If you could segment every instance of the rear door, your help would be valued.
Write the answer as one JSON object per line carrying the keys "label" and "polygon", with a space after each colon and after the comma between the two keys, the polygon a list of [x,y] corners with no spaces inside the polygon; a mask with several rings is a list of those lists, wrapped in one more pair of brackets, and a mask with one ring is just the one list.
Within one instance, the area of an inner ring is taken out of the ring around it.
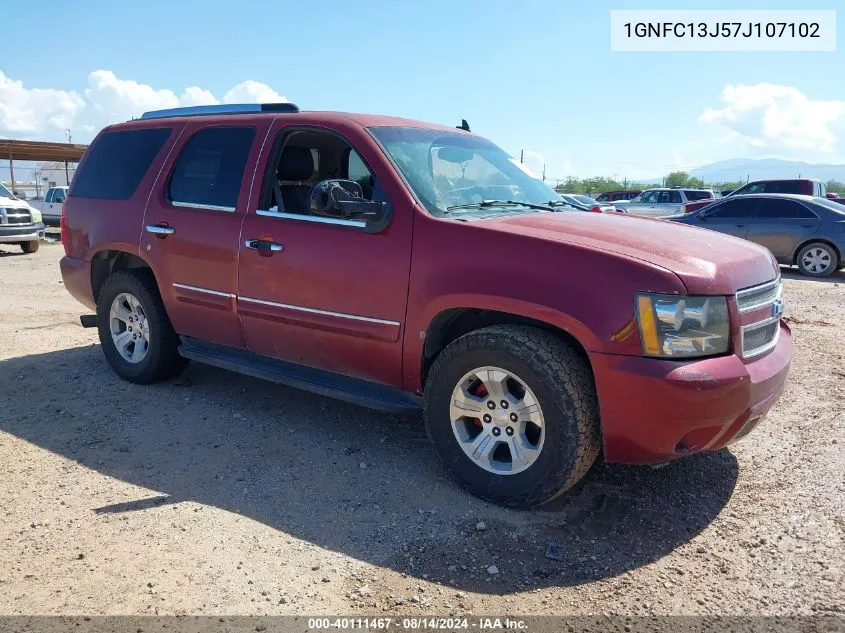
{"label": "rear door", "polygon": [[699,214],[700,226],[713,230],[743,238],[747,236],[750,221],[758,206],[759,199],[741,196],[729,199]]}
{"label": "rear door", "polygon": [[210,125],[200,117],[187,125],[163,168],[146,209],[140,247],[142,255],[152,263],[173,327],[181,334],[233,347],[244,348],[245,344],[236,309],[238,247],[241,223],[246,210],[249,190],[253,169],[247,169],[247,165],[254,165],[269,125],[269,119],[233,117],[231,123]]}
{"label": "rear door", "polygon": [[820,228],[821,219],[806,206],[795,200],[780,198],[761,198],[757,212],[750,222],[747,239],[762,245],[769,249],[779,261],[791,263],[796,247],[813,234]]}

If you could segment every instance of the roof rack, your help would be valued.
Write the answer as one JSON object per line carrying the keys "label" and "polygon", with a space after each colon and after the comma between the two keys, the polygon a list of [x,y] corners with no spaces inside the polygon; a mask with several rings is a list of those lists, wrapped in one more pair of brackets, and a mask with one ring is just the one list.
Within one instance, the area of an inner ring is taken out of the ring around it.
{"label": "roof rack", "polygon": [[228,114],[266,113],[296,113],[301,110],[294,103],[285,103],[263,103],[207,105],[166,109],[146,112],[139,118],[147,119]]}

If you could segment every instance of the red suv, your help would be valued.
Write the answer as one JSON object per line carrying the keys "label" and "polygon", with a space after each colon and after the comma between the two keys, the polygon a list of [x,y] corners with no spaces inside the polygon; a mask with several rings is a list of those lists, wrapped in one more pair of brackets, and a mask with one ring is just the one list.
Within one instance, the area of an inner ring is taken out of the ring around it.
{"label": "red suv", "polygon": [[569,488],[585,474],[601,451],[610,462],[653,463],[721,448],[750,431],[775,402],[783,389],[792,353],[791,333],[782,320],[780,269],[767,250],[746,241],[675,223],[563,211],[553,190],[521,169],[518,161],[463,126],[459,129],[382,116],[300,111],[290,103],[258,106],[215,106],[154,112],[101,131],[81,162],[64,207],[62,275],[70,293],[97,314],[82,316],[83,325],[97,326],[106,361],[127,381],[147,383],[176,376],[191,359],[383,410],[424,413],[425,424],[438,456],[461,484],[480,497],[517,508],[539,505]]}
{"label": "red suv", "polygon": [[[749,194],[771,193],[784,194],[796,194],[820,197],[826,197],[826,185],[820,181],[813,179],[776,179],[772,180],[762,180],[750,182],[729,193],[727,197]],[[714,203],[713,199],[705,199],[686,203],[681,208],[681,213],[690,213]]]}

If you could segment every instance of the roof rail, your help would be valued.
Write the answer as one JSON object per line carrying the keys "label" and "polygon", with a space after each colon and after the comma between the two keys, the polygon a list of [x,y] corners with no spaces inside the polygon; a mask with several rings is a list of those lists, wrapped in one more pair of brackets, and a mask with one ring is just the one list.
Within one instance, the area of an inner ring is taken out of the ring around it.
{"label": "roof rail", "polygon": [[155,119],[160,118],[231,114],[260,113],[264,112],[273,113],[296,113],[300,111],[299,107],[292,103],[264,103],[207,105],[167,109],[145,112],[139,119]]}

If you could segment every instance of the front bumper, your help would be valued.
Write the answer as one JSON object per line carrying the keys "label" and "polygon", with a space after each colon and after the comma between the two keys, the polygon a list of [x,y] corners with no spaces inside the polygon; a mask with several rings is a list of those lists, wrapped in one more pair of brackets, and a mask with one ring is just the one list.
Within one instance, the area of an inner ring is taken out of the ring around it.
{"label": "front bumper", "polygon": [[765,355],[747,362],[734,355],[693,361],[669,361],[639,357],[599,354],[591,356],[599,398],[605,457],[608,462],[629,463],[657,463],[704,451],[718,450],[748,433],[775,403],[783,391],[792,355],[792,337],[788,326],[782,322],[777,346]]}
{"label": "front bumper", "polygon": [[44,238],[45,232],[45,226],[42,222],[37,224],[21,225],[0,225],[0,243],[13,243],[37,240]]}

